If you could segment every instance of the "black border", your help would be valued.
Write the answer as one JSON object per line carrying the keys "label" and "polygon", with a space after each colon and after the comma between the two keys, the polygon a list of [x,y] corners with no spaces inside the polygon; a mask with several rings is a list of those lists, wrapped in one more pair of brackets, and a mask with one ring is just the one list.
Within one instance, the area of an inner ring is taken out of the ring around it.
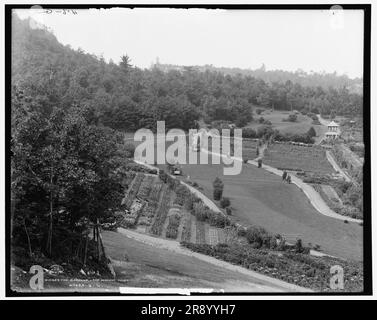
{"label": "black border", "polygon": [[[363,77],[364,134],[365,152],[365,159],[363,179],[364,187],[364,214],[363,237],[364,291],[359,293],[323,293],[319,292],[309,293],[225,293],[224,296],[332,296],[349,296],[372,295],[372,240],[371,217],[371,174],[370,147],[370,90],[371,40],[371,4],[345,4],[341,7],[346,10],[364,10],[364,54]],[[11,107],[11,57],[12,9],[28,9],[33,5],[17,4],[5,4],[5,11],[5,121],[5,171],[6,175],[5,188],[5,217],[6,235],[5,240],[6,260],[5,271],[6,297],[45,297],[98,296],[120,296],[137,298],[137,296],[117,293],[86,293],[70,292],[54,293],[50,292],[42,293],[22,293],[11,290],[10,275],[10,232],[11,228],[10,205],[10,189],[11,185],[10,170]],[[193,8],[239,10],[329,10],[333,4],[274,4],[268,5],[264,4],[246,5],[190,4],[192,5],[170,4],[130,4],[126,5],[120,4],[93,5],[83,4],[42,4],[44,9],[77,9],[122,7],[123,8],[167,8],[186,9]],[[191,296],[218,296],[218,292],[213,294],[194,294]],[[150,295],[144,294],[140,296],[170,296],[165,294]],[[165,301],[155,301],[162,306]],[[202,300],[203,304],[208,301]]]}

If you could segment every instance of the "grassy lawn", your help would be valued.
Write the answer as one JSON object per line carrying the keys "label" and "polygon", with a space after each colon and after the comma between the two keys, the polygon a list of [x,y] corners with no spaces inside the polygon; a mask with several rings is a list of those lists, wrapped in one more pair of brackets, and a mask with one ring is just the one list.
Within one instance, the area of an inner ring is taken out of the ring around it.
{"label": "grassy lawn", "polygon": [[222,165],[183,165],[184,175],[189,175],[192,181],[196,182],[203,188],[203,192],[212,199],[212,182],[218,176],[224,181],[224,196],[229,197],[232,203],[233,215],[234,219],[245,225],[251,224],[264,227],[270,232],[288,235],[298,235],[307,244],[320,245],[323,251],[332,255],[357,260],[362,260],[362,227],[353,223],[346,224],[342,221],[323,216],[314,209],[307,198],[296,186],[283,183],[279,177],[250,165],[243,165],[242,174],[235,176],[223,176]]}
{"label": "grassy lawn", "polygon": [[320,173],[327,174],[336,173],[326,157],[325,150],[320,147],[315,146],[311,147],[298,146],[287,144],[274,144],[269,146],[264,155],[264,162],[267,164],[277,168],[288,169],[294,170],[299,169],[306,171],[318,172]]}
{"label": "grassy lawn", "polygon": [[[259,115],[255,114],[254,117],[255,120],[247,126],[256,130],[261,125],[258,121],[259,118],[262,117],[266,120],[271,121],[273,128],[278,130],[284,134],[303,134],[307,132],[311,126],[314,128],[318,136],[326,132],[327,128],[321,125],[312,125],[312,119],[302,114],[298,114],[296,122],[283,121],[283,119],[286,119],[291,112],[289,111],[283,111],[277,110],[273,111],[266,109]],[[256,109],[262,109],[261,107]]]}

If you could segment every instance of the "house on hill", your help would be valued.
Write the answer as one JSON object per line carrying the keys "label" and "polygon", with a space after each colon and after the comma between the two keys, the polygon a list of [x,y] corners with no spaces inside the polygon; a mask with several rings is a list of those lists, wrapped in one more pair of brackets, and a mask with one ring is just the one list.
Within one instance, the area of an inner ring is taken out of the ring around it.
{"label": "house on hill", "polygon": [[325,135],[327,139],[335,139],[339,137],[340,136],[339,125],[335,121],[331,121],[328,125],[328,130]]}

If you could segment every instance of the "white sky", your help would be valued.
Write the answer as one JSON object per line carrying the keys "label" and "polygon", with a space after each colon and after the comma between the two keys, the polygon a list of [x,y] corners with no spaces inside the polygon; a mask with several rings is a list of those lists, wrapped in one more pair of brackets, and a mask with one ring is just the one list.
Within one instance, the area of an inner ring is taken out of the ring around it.
{"label": "white sky", "polygon": [[306,71],[322,71],[346,74],[351,77],[362,77],[363,59],[363,11],[335,11],[283,10],[216,10],[194,9],[134,9],[118,8],[103,10],[77,10],[78,14],[55,12],[47,14],[40,10],[15,10],[22,19],[29,16],[51,28],[61,43],[70,45],[76,49],[80,47],[87,52],[103,56],[107,60],[111,59],[118,63],[121,55],[126,54],[131,58],[131,63],[139,67],[146,68],[159,57],[161,63],[184,65],[199,65],[210,64],[217,66],[248,68],[259,68],[263,62],[268,70],[275,69],[294,71],[300,68]]}

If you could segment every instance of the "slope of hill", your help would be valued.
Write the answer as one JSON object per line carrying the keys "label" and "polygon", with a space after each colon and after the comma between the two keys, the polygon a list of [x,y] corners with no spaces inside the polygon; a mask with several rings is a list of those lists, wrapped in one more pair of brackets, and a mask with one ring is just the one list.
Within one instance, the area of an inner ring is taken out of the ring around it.
{"label": "slope of hill", "polygon": [[240,75],[253,77],[261,79],[267,83],[280,82],[284,83],[288,81],[299,84],[302,86],[308,86],[315,87],[319,86],[325,89],[332,87],[338,89],[345,87],[351,92],[354,93],[362,94],[363,82],[362,78],[354,78],[352,79],[345,75],[341,75],[336,73],[314,72],[313,71],[308,73],[299,69],[294,72],[282,70],[266,70],[264,65],[258,69],[247,69],[223,67],[216,67],[212,65],[196,66],[185,66],[166,64],[159,64],[161,63],[152,65],[165,72],[173,70],[183,71],[188,68],[202,72],[208,71],[219,72],[228,75],[235,76]]}

